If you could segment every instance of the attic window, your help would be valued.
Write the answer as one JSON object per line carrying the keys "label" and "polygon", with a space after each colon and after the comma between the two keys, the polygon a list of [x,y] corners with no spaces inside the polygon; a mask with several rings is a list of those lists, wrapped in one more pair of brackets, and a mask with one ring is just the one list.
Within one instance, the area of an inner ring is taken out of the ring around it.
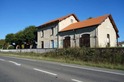
{"label": "attic window", "polygon": [[72,22],[70,23],[73,23],[73,19],[69,20]]}

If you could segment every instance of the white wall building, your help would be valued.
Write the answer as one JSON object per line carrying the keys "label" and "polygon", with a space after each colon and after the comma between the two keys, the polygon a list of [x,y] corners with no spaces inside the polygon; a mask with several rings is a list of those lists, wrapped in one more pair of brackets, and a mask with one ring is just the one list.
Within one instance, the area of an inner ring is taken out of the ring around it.
{"label": "white wall building", "polygon": [[55,20],[53,20],[42,25],[38,26],[38,37],[37,39],[38,43],[37,48],[60,48],[77,47],[84,47],[82,46],[89,47],[116,47],[117,45],[117,41],[119,36],[118,34],[118,30],[111,15],[106,15],[94,18],[88,19],[83,21],[79,21],[77,17],[73,14],[71,14],[57,19]]}

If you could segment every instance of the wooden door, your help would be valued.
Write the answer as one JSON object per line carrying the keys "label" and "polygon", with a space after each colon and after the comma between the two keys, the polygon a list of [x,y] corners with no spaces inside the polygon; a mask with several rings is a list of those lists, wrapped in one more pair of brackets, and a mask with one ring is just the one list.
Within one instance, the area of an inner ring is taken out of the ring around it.
{"label": "wooden door", "polygon": [[65,48],[69,48],[70,46],[70,37],[65,37],[65,39],[63,41],[63,47]]}
{"label": "wooden door", "polygon": [[90,34],[83,34],[80,39],[80,44],[79,42],[80,47],[84,47],[82,46],[86,47],[90,47]]}

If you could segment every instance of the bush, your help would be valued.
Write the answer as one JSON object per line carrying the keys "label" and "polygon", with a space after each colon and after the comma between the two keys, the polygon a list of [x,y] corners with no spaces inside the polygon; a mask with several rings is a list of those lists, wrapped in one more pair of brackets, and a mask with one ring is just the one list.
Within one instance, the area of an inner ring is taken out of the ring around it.
{"label": "bush", "polygon": [[59,49],[54,52],[49,52],[44,54],[43,56],[46,57],[61,58],[62,60],[62,58],[66,60],[72,60],[70,61],[75,60],[76,60],[88,62],[100,63],[104,63],[117,64],[124,64],[124,53],[123,51],[124,49],[122,50],[111,48],[113,49],[109,48],[111,49],[107,48],[109,49],[103,48],[96,49],[81,47],[83,48],[71,48],[63,49]]}
{"label": "bush", "polygon": [[14,46],[11,46],[7,49],[14,49]]}
{"label": "bush", "polygon": [[0,49],[2,49],[2,47],[4,46],[0,45]]}

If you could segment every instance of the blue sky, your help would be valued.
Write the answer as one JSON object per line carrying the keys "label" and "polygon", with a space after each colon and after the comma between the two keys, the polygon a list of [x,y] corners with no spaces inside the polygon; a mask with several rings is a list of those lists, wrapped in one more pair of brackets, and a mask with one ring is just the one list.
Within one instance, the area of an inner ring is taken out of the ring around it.
{"label": "blue sky", "polygon": [[63,16],[73,13],[81,20],[84,20],[88,18],[89,17],[95,17],[100,16],[106,14],[111,14],[119,30],[119,34],[120,36],[119,41],[124,41],[124,0],[0,0],[0,35],[0,39],[4,39],[7,33],[15,33],[21,30],[30,25],[33,25],[38,26],[44,23],[57,18]]}

